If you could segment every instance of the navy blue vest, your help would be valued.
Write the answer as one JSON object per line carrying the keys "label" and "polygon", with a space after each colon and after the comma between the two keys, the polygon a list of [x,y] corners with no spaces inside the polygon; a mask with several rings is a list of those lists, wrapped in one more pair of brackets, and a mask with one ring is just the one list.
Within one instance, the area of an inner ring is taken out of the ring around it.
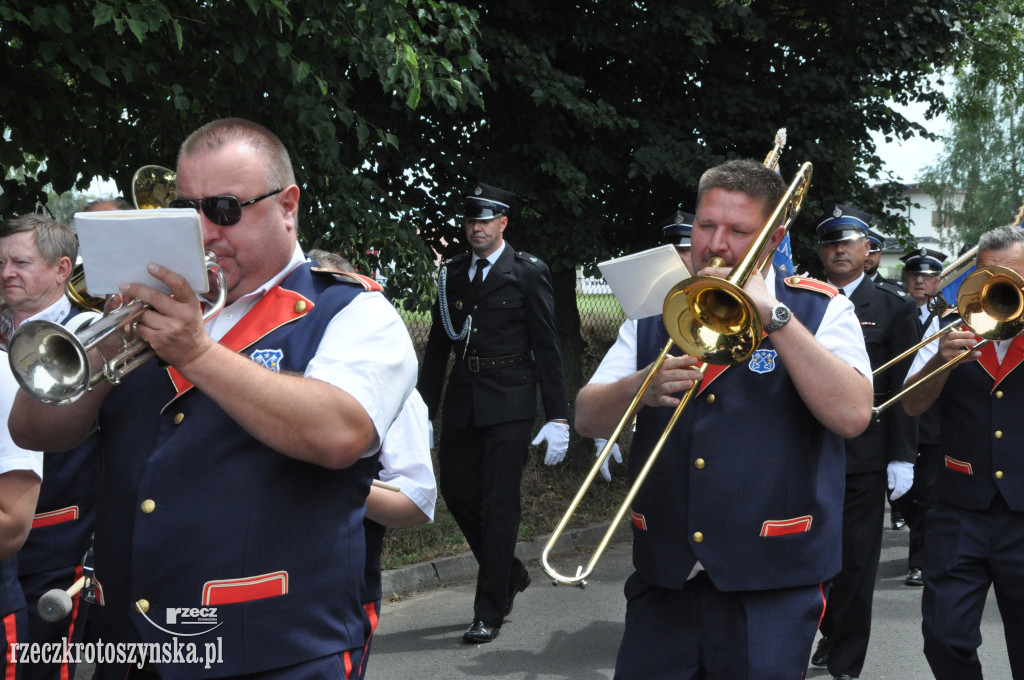
{"label": "navy blue vest", "polygon": [[[782,362],[777,359],[769,336],[749,361],[729,367],[712,380],[706,377],[701,391],[685,409],[632,505],[635,568],[646,581],[665,588],[681,588],[699,558],[716,587],[725,591],[773,589],[821,583],[838,572],[841,565],[841,520],[845,479],[843,439],[822,426],[803,404]],[[636,477],[675,409],[646,407],[640,411],[629,460],[630,476]],[[819,292],[786,286],[777,278],[776,295],[812,333],[816,332],[830,298]],[[660,316],[638,321],[638,370],[651,364],[668,339]]]}
{"label": "navy blue vest", "polygon": [[994,346],[984,347],[982,361],[964,363],[951,370],[940,396],[942,432],[940,450],[943,457],[937,479],[936,494],[940,500],[965,509],[985,511],[998,491],[1012,511],[1024,512],[1024,428],[1020,425],[1024,404],[1024,367],[1019,366],[1024,356],[1024,338],[1016,338],[1007,353],[1002,368],[996,364]]}
{"label": "navy blue vest", "polygon": [[[160,676],[171,679],[241,675],[286,666],[364,645],[361,591],[366,556],[362,523],[369,486],[378,461],[372,456],[344,470],[333,470],[283,456],[251,437],[199,389],[192,388],[177,396],[166,371],[153,360],[129,375],[107,398],[99,414],[103,461],[95,540],[96,577],[105,606],[92,609],[98,615],[96,634],[105,641],[171,642],[171,635],[158,629],[194,633],[203,628],[168,623],[175,608],[217,607],[208,634],[188,639],[201,643],[223,640],[223,662],[208,669],[188,663],[159,666]],[[279,288],[300,294],[299,305],[287,298],[270,310],[258,304],[244,319],[270,317],[269,330],[240,352],[247,357],[259,350],[275,351],[280,371],[303,373],[330,320],[363,290],[329,276],[312,274],[306,264],[288,276]],[[149,605],[145,616],[135,608],[141,599]]]}
{"label": "navy blue vest", "polygon": [[[18,554],[18,570],[21,575],[37,574],[80,564],[91,543],[95,511],[96,496],[99,479],[100,457],[96,450],[98,438],[94,432],[83,443],[68,451],[44,453],[43,466],[44,472],[32,528],[23,547]],[[61,323],[66,324],[80,312],[73,307],[71,312]]]}

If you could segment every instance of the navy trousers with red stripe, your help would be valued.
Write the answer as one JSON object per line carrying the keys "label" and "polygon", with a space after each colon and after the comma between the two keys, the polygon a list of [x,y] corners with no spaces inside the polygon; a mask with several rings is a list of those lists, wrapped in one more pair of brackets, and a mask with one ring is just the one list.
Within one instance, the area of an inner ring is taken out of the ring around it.
{"label": "navy trousers with red stripe", "polygon": [[825,588],[820,585],[761,591],[724,592],[717,590],[704,571],[679,590],[662,588],[648,584],[635,572],[627,581],[625,587],[627,606],[625,633],[619,650],[615,673],[616,680],[693,680],[710,677],[726,680],[798,680],[804,677],[811,648],[825,605]]}
{"label": "navy trousers with red stripe", "polygon": [[[72,643],[83,641],[88,612],[89,603],[83,600],[80,591],[72,598],[72,610],[68,617],[60,621],[51,623],[43,620],[38,614],[37,605],[40,597],[50,590],[70,588],[81,574],[81,565],[35,574],[23,575],[19,577],[27,602],[28,640],[35,643],[62,644],[65,638]],[[59,663],[45,664],[37,663],[28,665],[24,668],[24,680],[74,680],[76,665],[72,663]]]}
{"label": "navy trousers with red stripe", "polygon": [[22,680],[24,665],[16,660],[12,661],[12,645],[24,645],[27,638],[28,630],[27,613],[25,609],[19,609],[0,618],[0,627],[2,627],[3,638],[0,644],[3,653],[0,665],[3,680]]}

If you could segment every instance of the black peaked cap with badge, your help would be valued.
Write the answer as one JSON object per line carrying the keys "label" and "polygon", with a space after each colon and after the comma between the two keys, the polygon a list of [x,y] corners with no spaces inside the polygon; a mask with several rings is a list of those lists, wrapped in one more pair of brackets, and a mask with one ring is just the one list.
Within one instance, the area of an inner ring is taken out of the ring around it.
{"label": "black peaked cap with badge", "polygon": [[869,253],[877,253],[882,251],[884,244],[885,237],[881,234],[873,230],[869,229],[868,230]]}
{"label": "black peaked cap with badge", "polygon": [[690,247],[691,243],[691,237],[695,216],[677,209],[662,222],[659,226],[662,236],[663,243],[670,244],[680,247]]}
{"label": "black peaked cap with badge", "polygon": [[478,183],[466,194],[463,215],[463,219],[470,220],[489,220],[503,215],[507,215],[514,206],[516,197],[514,193],[483,183]]}
{"label": "black peaked cap with badge", "polygon": [[869,235],[869,225],[873,218],[870,214],[848,206],[836,204],[831,212],[820,221],[816,229],[816,233],[819,245],[837,243],[855,240]]}
{"label": "black peaked cap with badge", "polygon": [[943,264],[947,258],[946,254],[926,248],[922,248],[906,254],[900,258],[905,264],[904,271],[907,273],[914,273],[940,275],[944,267]]}

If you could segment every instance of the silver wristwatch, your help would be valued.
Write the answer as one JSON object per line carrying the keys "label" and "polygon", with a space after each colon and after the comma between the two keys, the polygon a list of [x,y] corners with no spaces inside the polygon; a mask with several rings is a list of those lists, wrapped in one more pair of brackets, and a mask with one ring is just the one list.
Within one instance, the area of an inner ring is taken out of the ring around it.
{"label": "silver wristwatch", "polygon": [[764,326],[765,333],[769,334],[782,328],[785,324],[789,322],[792,316],[791,311],[786,305],[780,303],[771,309],[771,316],[769,320]]}

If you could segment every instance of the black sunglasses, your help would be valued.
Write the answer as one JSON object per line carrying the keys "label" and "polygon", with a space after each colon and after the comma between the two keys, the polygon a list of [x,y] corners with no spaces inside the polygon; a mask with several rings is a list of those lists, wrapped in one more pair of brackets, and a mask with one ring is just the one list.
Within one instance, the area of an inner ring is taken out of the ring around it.
{"label": "black sunglasses", "polygon": [[201,209],[204,215],[211,221],[220,226],[231,226],[236,224],[240,221],[243,207],[253,204],[263,199],[280,193],[283,189],[279,188],[241,203],[235,196],[226,195],[206,197],[199,199],[189,199],[177,198],[170,202],[169,208],[190,208],[197,211]]}

